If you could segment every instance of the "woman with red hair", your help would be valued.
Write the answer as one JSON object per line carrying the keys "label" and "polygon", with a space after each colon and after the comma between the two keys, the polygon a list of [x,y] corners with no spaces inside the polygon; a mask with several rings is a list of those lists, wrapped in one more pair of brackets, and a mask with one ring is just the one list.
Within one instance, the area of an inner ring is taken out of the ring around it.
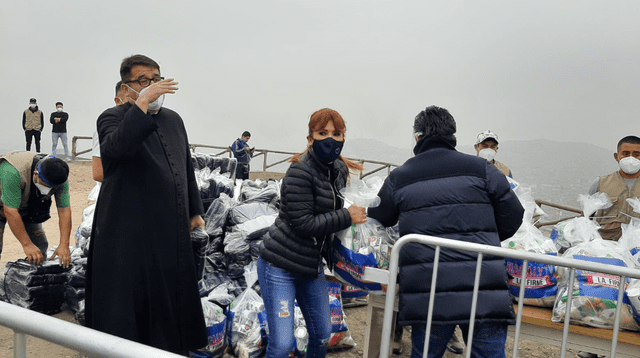
{"label": "woman with red hair", "polygon": [[366,221],[364,208],[353,205],[345,209],[339,191],[346,186],[350,170],[363,170],[362,165],[343,158],[340,154],[345,141],[346,124],[339,113],[331,109],[321,109],[310,115],[308,145],[305,151],[292,157],[290,166],[283,179],[281,187],[281,205],[278,217],[269,231],[269,237],[265,239],[258,263],[258,275],[269,328],[266,358],[286,358],[294,346],[294,299],[304,315],[308,335],[307,358],[325,357],[331,331],[328,287],[324,275],[322,257],[331,265],[331,243],[335,232],[348,228],[354,223],[362,223]]}

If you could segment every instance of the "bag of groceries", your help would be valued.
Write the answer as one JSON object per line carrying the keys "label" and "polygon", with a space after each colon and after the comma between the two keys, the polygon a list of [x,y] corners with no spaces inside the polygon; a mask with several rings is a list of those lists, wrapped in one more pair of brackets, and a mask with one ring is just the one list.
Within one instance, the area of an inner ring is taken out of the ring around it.
{"label": "bag of groceries", "polygon": [[584,216],[578,217],[563,221],[555,225],[551,234],[551,238],[555,243],[559,253],[562,254],[569,248],[581,243],[587,242],[596,239],[603,239],[598,231],[601,226],[594,220],[589,218],[598,210],[610,207],[612,205],[610,200],[606,193],[599,192],[592,195],[579,194],[578,201],[582,204]]}
{"label": "bag of groceries", "polygon": [[[570,323],[585,325],[600,328],[612,329],[614,324],[620,280],[620,276],[612,275],[585,270],[575,270],[574,285],[569,287],[569,275],[571,271],[567,268],[562,267],[558,269],[559,277],[558,292],[553,309],[552,322],[560,322],[564,320],[568,294],[573,296],[570,309]],[[629,253],[616,242],[598,239],[588,242],[582,243],[568,249],[562,256],[576,259],[625,267],[632,267]],[[637,322],[628,295],[624,292],[620,316],[620,327],[627,330],[638,331],[640,327]],[[626,290],[631,280],[627,279],[623,286]]]}

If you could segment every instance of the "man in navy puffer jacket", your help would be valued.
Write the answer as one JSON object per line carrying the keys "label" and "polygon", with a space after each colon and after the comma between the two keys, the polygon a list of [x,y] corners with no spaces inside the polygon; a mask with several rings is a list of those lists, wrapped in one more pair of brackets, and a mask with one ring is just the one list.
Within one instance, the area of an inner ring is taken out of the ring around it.
{"label": "man in navy puffer jacket", "polygon": [[[378,207],[369,209],[368,216],[376,219],[386,226],[399,224],[400,236],[415,233],[500,247],[500,242],[511,237],[521,225],[524,210],[505,178],[494,166],[481,158],[460,153],[455,150],[456,122],[446,109],[430,106],[418,114],[413,124],[417,143],[414,149],[415,156],[389,175],[379,193],[382,202]],[[460,325],[466,340],[468,332],[477,254],[469,252],[441,249],[435,297],[433,319],[429,347],[429,357],[442,357],[456,325]],[[514,312],[503,258],[483,257],[471,357],[504,357],[507,325],[514,324]],[[400,298],[397,322],[400,326],[412,325],[412,357],[422,357],[435,248],[413,243],[407,245],[400,253],[399,271]]]}

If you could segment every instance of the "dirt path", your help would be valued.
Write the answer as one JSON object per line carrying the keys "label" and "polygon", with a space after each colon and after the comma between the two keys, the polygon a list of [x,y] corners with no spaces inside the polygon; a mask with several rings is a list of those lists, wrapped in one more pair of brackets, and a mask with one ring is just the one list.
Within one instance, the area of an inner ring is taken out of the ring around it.
{"label": "dirt path", "polygon": [[[71,172],[69,181],[70,185],[73,227],[71,241],[74,242],[75,230],[82,221],[82,211],[89,203],[87,196],[95,184],[91,176],[91,167],[89,161],[78,161],[70,163]],[[345,309],[347,323],[351,334],[357,346],[347,350],[331,352],[326,357],[333,358],[354,358],[363,356],[367,317],[367,310],[366,306]],[[74,351],[29,336],[27,340],[27,356],[31,358],[77,358],[85,356]],[[521,340],[518,357],[559,357],[561,352],[558,348],[547,346],[534,342]],[[25,257],[20,245],[7,227],[5,231],[4,245],[0,265],[3,269],[6,261],[12,261]],[[0,326],[0,357],[13,357],[13,332],[9,329]],[[59,241],[57,213],[52,209],[52,219],[43,224],[50,243],[57,245]],[[400,357],[410,357],[410,333],[405,331],[403,338],[404,353]],[[75,322],[73,314],[67,310],[53,316],[67,321]],[[272,174],[252,173],[251,179],[262,176],[272,176]],[[509,356],[512,349],[512,340],[509,338],[507,351]],[[444,357],[464,357],[447,352]],[[566,357],[573,357],[576,352],[568,352]]]}

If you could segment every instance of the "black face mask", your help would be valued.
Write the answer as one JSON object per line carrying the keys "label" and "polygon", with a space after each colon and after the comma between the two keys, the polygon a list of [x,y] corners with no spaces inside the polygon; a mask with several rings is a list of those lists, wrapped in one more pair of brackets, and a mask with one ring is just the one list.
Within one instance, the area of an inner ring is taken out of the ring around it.
{"label": "black face mask", "polygon": [[339,157],[344,144],[344,142],[337,141],[334,139],[329,137],[322,140],[314,140],[312,147],[315,154],[321,162],[327,164],[332,162]]}

